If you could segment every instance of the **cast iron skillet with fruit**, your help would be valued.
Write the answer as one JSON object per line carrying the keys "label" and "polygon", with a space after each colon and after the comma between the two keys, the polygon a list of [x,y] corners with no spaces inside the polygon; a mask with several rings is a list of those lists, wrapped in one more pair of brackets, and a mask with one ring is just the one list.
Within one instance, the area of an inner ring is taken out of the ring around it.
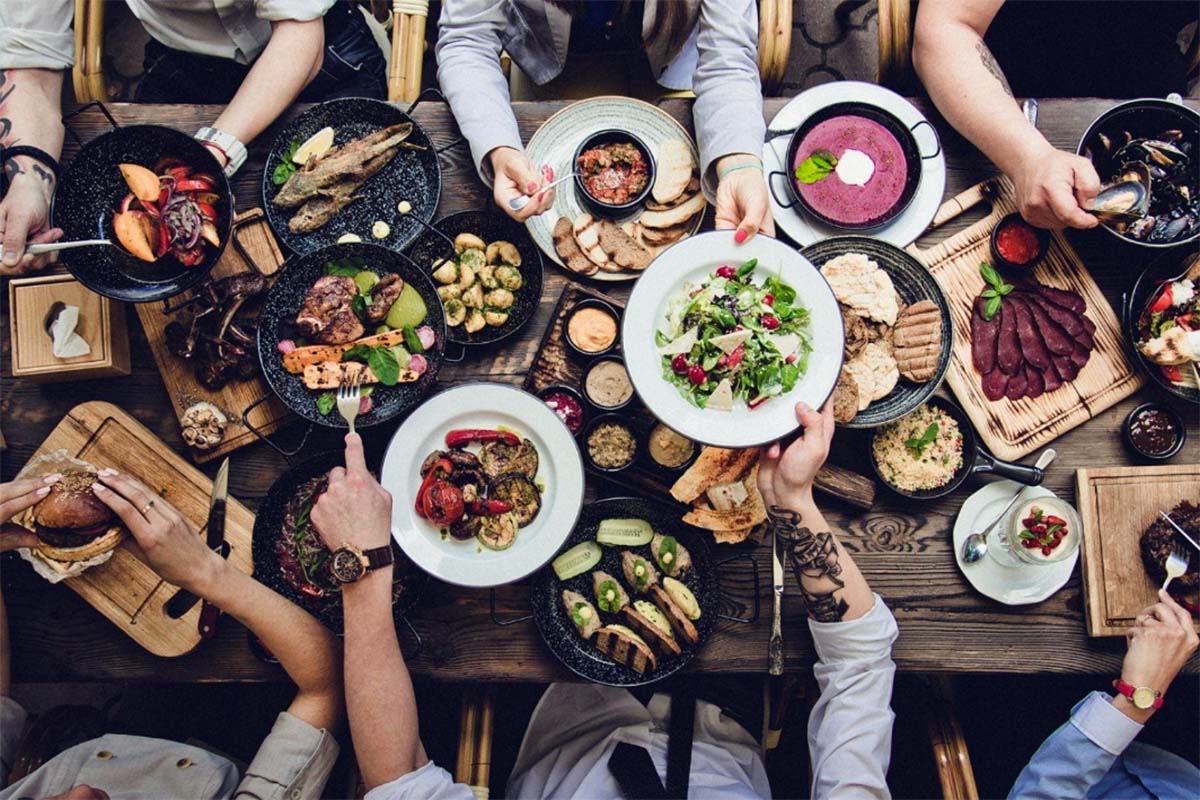
{"label": "cast iron skillet with fruit", "polygon": [[[681,580],[695,596],[701,611],[701,617],[694,622],[699,634],[699,643],[694,646],[683,646],[681,655],[674,657],[657,657],[657,668],[642,675],[606,656],[578,634],[563,605],[562,593],[565,588],[576,591],[595,604],[592,573],[599,569],[617,577],[623,585],[621,558],[622,552],[631,551],[654,563],[649,544],[635,547],[601,545],[603,556],[593,568],[566,581],[559,581],[551,564],[534,575],[531,588],[531,606],[535,622],[546,645],[568,669],[587,680],[605,685],[630,687],[654,683],[683,669],[706,643],[719,613],[719,591],[715,567],[703,534],[680,521],[676,508],[640,498],[612,498],[585,505],[578,521],[564,545],[562,552],[585,541],[595,541],[600,523],[606,519],[636,518],[648,521],[656,533],[672,536],[691,554],[692,568]],[[599,611],[602,623],[624,624],[619,615]],[[631,599],[638,597],[630,590]]]}
{"label": "cast iron skillet with fruit", "polygon": [[[56,191],[51,223],[64,230],[63,240],[109,239],[115,246],[100,246],[61,251],[60,260],[79,281],[97,293],[119,301],[149,302],[172,297],[200,284],[220,258],[231,234],[234,211],[230,186],[214,156],[194,138],[174,129],[155,125],[116,127],[85,144],[66,169]],[[130,190],[119,164],[133,164],[155,171],[168,158],[211,180],[218,245],[202,247],[203,258],[189,267],[169,253],[153,262],[139,259],[120,246],[113,224],[114,212],[119,210]]]}
{"label": "cast iron skillet with fruit", "polygon": [[362,269],[368,269],[381,276],[393,273],[417,290],[425,304],[427,315],[424,323],[434,331],[434,344],[422,352],[428,366],[417,380],[392,386],[376,384],[371,395],[371,409],[356,418],[356,428],[372,426],[406,413],[417,406],[433,386],[443,359],[446,337],[442,307],[430,279],[402,255],[381,246],[363,243],[354,243],[331,246],[290,258],[281,268],[275,282],[266,295],[259,317],[257,338],[259,358],[264,377],[272,390],[289,409],[306,420],[323,426],[344,429],[348,427],[335,407],[328,413],[321,413],[317,401],[322,392],[306,388],[300,376],[288,372],[284,367],[279,342],[295,336],[295,320],[309,290],[325,273],[326,263],[347,259],[360,259]]}

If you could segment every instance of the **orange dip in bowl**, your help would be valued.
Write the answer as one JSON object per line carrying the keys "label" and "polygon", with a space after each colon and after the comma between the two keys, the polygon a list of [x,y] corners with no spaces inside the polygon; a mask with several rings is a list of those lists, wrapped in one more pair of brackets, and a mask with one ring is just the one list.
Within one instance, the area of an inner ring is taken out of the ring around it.
{"label": "orange dip in bowl", "polygon": [[583,307],[574,312],[569,319],[567,327],[567,335],[572,343],[580,350],[589,353],[599,353],[609,348],[617,338],[617,324],[611,315],[602,309],[594,307]]}

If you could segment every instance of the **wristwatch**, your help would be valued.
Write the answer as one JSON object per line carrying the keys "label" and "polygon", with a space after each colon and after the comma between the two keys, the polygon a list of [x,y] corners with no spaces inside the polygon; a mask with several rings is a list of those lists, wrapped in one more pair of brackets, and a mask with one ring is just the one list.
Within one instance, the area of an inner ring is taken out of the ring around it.
{"label": "wristwatch", "polygon": [[1158,709],[1162,707],[1163,703],[1162,693],[1148,687],[1135,687],[1121,679],[1113,680],[1113,687],[1122,695],[1126,696],[1133,704],[1137,708],[1141,710]]}
{"label": "wristwatch", "polygon": [[346,584],[358,581],[370,571],[393,564],[394,556],[391,545],[365,550],[344,543],[333,552],[331,564],[331,573],[339,583]]}
{"label": "wristwatch", "polygon": [[247,151],[245,145],[233,135],[210,127],[202,127],[195,133],[194,137],[201,142],[213,146],[225,155],[226,161],[223,170],[226,176],[232,177],[245,162],[247,158]]}

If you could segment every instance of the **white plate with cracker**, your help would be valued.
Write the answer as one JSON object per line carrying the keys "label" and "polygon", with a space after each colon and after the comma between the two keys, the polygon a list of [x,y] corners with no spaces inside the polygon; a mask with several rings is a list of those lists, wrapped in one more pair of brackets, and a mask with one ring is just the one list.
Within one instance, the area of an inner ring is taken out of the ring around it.
{"label": "white plate with cracker", "polygon": [[[574,168],[574,152],[583,140],[600,131],[618,128],[630,131],[651,149],[659,172],[653,193],[645,206],[628,215],[605,222],[593,214],[576,195],[575,183],[568,181],[558,186],[552,208],[526,222],[531,237],[551,260],[569,272],[602,281],[625,281],[638,279],[641,270],[616,263],[646,265],[665,248],[699,231],[707,204],[699,183],[699,153],[690,135],[673,117],[653,105],[626,97],[604,96],[573,103],[550,117],[535,133],[526,147],[526,154],[535,167],[550,166],[557,178]],[[691,175],[684,181],[679,173],[688,168],[690,159]]]}
{"label": "white plate with cracker", "polygon": [[[842,366],[844,334],[841,312],[830,285],[813,264],[792,247],[761,234],[741,245],[735,243],[733,230],[709,232],[687,238],[664,252],[643,274],[631,293],[623,318],[622,348],[630,378],[640,399],[656,417],[684,436],[701,443],[729,448],[753,447],[774,441],[798,429],[794,405],[801,401],[819,409],[831,395]],[[664,376],[663,358],[655,344],[655,331],[666,328],[669,302],[685,290],[684,284],[699,285],[721,265],[738,265],[757,258],[758,283],[767,275],[775,275],[797,292],[796,303],[808,309],[812,349],[805,371],[792,390],[750,409],[743,399],[735,399],[730,410],[702,409],[690,403]]]}

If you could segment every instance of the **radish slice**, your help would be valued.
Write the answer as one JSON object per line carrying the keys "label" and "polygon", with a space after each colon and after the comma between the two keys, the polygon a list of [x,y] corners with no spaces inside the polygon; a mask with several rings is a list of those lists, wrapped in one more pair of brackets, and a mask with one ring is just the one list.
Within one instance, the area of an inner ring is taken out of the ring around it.
{"label": "radish slice", "polygon": [[279,352],[286,355],[296,349],[296,345],[294,341],[290,339],[282,339],[277,344],[277,348]]}
{"label": "radish slice", "polygon": [[421,354],[413,354],[410,359],[409,365],[409,369],[418,375],[422,375],[427,370],[428,366],[426,359]]}
{"label": "radish slice", "polygon": [[366,414],[370,412],[373,406],[373,402],[371,396],[361,396],[358,412],[360,414]]}
{"label": "radish slice", "polygon": [[422,326],[416,330],[416,334],[423,348],[428,349],[434,346],[436,339],[435,334],[432,328],[428,326]]}

